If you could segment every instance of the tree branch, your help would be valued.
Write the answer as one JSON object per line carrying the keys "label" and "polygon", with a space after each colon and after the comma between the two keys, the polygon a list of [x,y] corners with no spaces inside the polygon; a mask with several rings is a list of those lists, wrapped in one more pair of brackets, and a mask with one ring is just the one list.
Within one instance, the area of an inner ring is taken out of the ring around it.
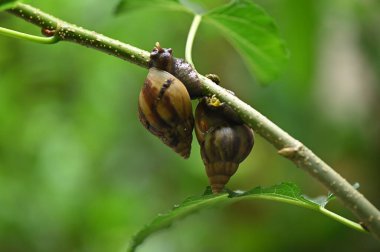
{"label": "tree branch", "polygon": [[[346,207],[350,209],[358,218],[366,229],[367,229],[376,237],[380,240],[380,212],[360,193],[349,183],[318,157],[309,149],[288,134],[264,116],[247,104],[221,87],[215,84],[206,77],[199,75],[204,93],[209,95],[214,94],[222,101],[231,106],[252,129],[263,137],[275,147],[279,150],[279,154],[293,161],[297,166],[302,168],[319,181],[342,201]],[[14,8],[7,11],[42,28],[54,30],[57,38],[62,41],[69,41],[102,51],[109,54],[128,61],[142,67],[148,68],[149,56],[149,52],[140,49],[105,36],[68,23],[43,12],[29,5],[20,3]]]}
{"label": "tree branch", "polygon": [[149,56],[149,52],[140,49],[105,36],[92,31],[87,30],[81,27],[68,23],[41,11],[29,5],[19,3],[15,8],[8,10],[8,12],[24,19],[44,29],[55,31],[55,37],[62,41],[69,41],[83,45],[87,47],[96,49],[106,53],[131,62],[143,67],[148,68]]}

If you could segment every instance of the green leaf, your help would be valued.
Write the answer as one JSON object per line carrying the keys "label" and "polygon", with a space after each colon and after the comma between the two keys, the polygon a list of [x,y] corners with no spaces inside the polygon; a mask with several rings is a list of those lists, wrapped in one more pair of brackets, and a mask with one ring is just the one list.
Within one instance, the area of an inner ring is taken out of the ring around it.
{"label": "green leaf", "polygon": [[288,57],[288,51],[282,39],[279,37],[278,30],[272,18],[260,7],[247,0],[235,0],[228,4],[217,8],[210,11],[204,15],[204,20],[209,22],[221,30],[225,36],[243,57],[249,69],[260,82],[265,83],[272,81],[280,72]]}
{"label": "green leaf", "polygon": [[180,204],[175,206],[168,212],[164,214],[160,214],[150,223],[146,225],[134,235],[129,245],[128,251],[132,252],[149,236],[158,231],[171,226],[174,222],[200,210],[223,203],[232,203],[242,199],[263,199],[288,203],[317,211],[347,226],[361,232],[366,232],[360,225],[336,214],[324,208],[324,204],[322,201],[318,203],[309,199],[303,195],[297,185],[285,182],[280,184],[265,188],[257,187],[245,192],[241,191],[230,191],[226,189],[228,193],[214,195],[208,186],[203,194],[203,195],[188,198]]}
{"label": "green leaf", "polygon": [[284,202],[293,204],[310,208],[318,208],[319,206],[318,204],[304,197],[301,192],[297,185],[292,183],[288,183],[284,182],[279,185],[272,186],[267,188],[257,187],[244,193],[234,196],[237,197],[241,197],[258,198],[267,199]]}
{"label": "green leaf", "polygon": [[20,1],[14,0],[0,0],[0,11],[6,10],[12,8],[16,6],[16,4]]}
{"label": "green leaf", "polygon": [[210,189],[208,187],[202,196],[188,198],[182,203],[173,207],[173,209],[167,213],[158,215],[151,223],[143,227],[132,239],[128,251],[135,251],[136,247],[142,243],[147,237],[159,230],[170,227],[173,222],[189,215],[197,211],[222,203],[231,203],[241,199],[265,199],[284,202],[316,210],[318,210],[320,206],[313,202],[304,198],[296,185],[291,183],[284,183],[267,188],[257,187],[246,192],[237,191],[226,194],[213,195]]}
{"label": "green leaf", "polygon": [[132,238],[128,251],[135,251],[136,247],[142,243],[145,239],[153,233],[159,230],[170,227],[173,222],[199,210],[211,206],[228,199],[228,194],[224,194],[215,196],[211,194],[205,194],[199,197],[191,197],[187,199],[179,205],[175,205],[172,210],[165,214],[160,214],[149,224],[145,226]]}
{"label": "green leaf", "polygon": [[156,9],[159,8],[172,10],[183,11],[189,12],[190,10],[183,5],[181,4],[179,0],[120,0],[115,10],[115,14],[119,14],[128,12],[145,8],[152,8]]}

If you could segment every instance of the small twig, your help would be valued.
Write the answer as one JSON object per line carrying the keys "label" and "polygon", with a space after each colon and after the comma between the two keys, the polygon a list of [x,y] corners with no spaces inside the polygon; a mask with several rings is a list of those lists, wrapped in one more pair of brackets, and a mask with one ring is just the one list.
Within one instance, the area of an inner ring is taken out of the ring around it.
{"label": "small twig", "polygon": [[[278,149],[280,154],[294,162],[297,166],[302,168],[318,180],[329,190],[337,196],[344,204],[348,208],[352,211],[369,231],[380,240],[380,212],[361,194],[349,183],[318,157],[310,150],[253,108],[207,78],[202,75],[199,75],[203,91],[208,95],[216,95],[217,98],[226,103],[238,113],[243,120],[259,134]],[[9,10],[9,12],[43,28],[51,29],[57,31],[56,36],[63,41],[69,41],[99,50],[122,59],[127,60],[134,64],[148,68],[149,52],[140,49],[105,36],[65,22],[43,12],[29,5],[19,3],[15,8]]]}
{"label": "small twig", "polygon": [[197,30],[202,19],[202,16],[197,14],[198,15],[195,15],[191,26],[189,31],[186,43],[185,57],[186,61],[192,65],[194,68],[194,64],[192,60],[192,52],[193,44]]}
{"label": "small twig", "polygon": [[45,37],[37,36],[20,32],[5,28],[1,27],[0,28],[0,34],[7,36],[30,41],[43,44],[53,44],[58,42],[59,41],[58,37],[53,36],[51,37]]}

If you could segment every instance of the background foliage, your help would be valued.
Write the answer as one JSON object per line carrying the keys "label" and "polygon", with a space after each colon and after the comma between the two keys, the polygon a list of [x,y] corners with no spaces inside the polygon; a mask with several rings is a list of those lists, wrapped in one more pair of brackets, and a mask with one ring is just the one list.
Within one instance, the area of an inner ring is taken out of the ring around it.
{"label": "background foliage", "polygon": [[[137,120],[137,97],[147,71],[112,57],[68,43],[45,46],[0,36],[0,251],[123,251],[131,235],[160,212],[164,212],[190,195],[201,195],[207,183],[199,153],[199,146],[194,141],[191,158],[185,162],[145,130]],[[358,181],[361,185],[360,189],[378,208],[380,204],[379,192],[380,126],[380,34],[378,29],[380,5],[375,1],[329,1],[257,0],[275,19],[291,53],[291,58],[281,77],[269,86],[258,86],[239,56],[221,35],[207,24],[202,24],[195,45],[193,59],[200,73],[218,73],[227,87],[316,152],[352,183]],[[314,212],[292,206],[262,201],[243,201],[224,208],[211,209],[189,217],[147,240],[138,251],[255,251],[330,251],[334,249],[345,251],[375,251],[379,244],[370,236],[359,233]],[[126,15],[114,16],[113,11],[119,1],[72,1],[29,0],[28,2],[55,16],[148,50],[159,40],[163,46],[171,46],[177,56],[183,57],[186,35],[192,18],[189,14],[151,10],[135,11]],[[259,137],[252,153],[242,165],[229,184],[230,189],[249,189],[259,185],[268,186],[284,181],[296,182],[310,197],[327,193],[319,184],[288,161],[278,156],[273,148]],[[38,34],[35,27],[6,13],[0,13],[0,26]],[[348,217],[352,217],[336,200],[329,208]],[[216,6],[226,1],[208,0],[206,7]]]}

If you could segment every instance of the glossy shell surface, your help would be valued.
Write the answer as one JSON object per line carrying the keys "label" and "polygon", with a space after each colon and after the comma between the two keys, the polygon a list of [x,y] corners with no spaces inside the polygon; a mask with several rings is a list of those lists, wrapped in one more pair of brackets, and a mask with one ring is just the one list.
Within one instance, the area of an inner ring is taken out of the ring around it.
{"label": "glossy shell surface", "polygon": [[195,115],[195,130],[198,141],[201,147],[201,154],[213,193],[220,193],[231,177],[237,170],[241,162],[247,157],[254,145],[254,137],[252,129],[251,129],[240,121],[235,119],[235,116],[227,115],[226,111],[232,112],[224,105],[212,106],[208,104],[207,99],[203,99],[197,107]]}
{"label": "glossy shell surface", "polygon": [[167,145],[184,158],[188,158],[190,154],[192,138],[192,132],[194,124],[194,119],[192,113],[192,107],[190,97],[184,84],[170,73],[151,67],[139,96],[139,118],[143,125],[153,134],[158,137]]}

